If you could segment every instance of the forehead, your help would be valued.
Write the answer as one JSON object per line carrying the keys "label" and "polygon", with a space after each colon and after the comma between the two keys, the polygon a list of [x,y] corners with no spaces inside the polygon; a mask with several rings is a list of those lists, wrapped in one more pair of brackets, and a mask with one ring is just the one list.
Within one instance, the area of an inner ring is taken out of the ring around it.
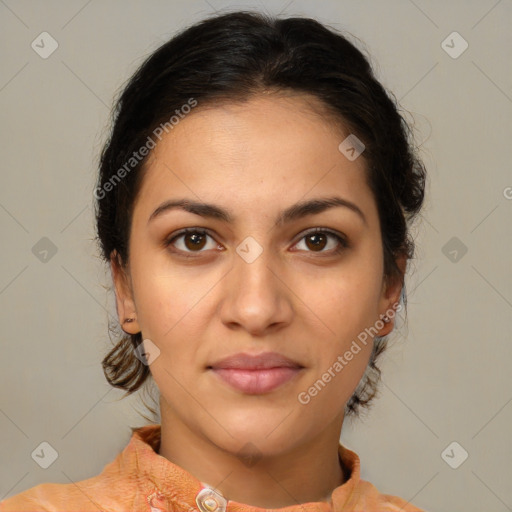
{"label": "forehead", "polygon": [[137,201],[137,207],[147,213],[149,208],[173,197],[187,196],[193,199],[229,205],[238,204],[241,209],[272,210],[274,206],[334,193],[361,204],[361,208],[372,209],[372,196],[366,182],[366,170],[363,156],[351,162],[339,151],[338,146],[350,134],[326,115],[320,101],[308,95],[281,96],[275,95],[260,95],[243,102],[203,106],[199,103],[164,135],[148,159],[145,174]]}

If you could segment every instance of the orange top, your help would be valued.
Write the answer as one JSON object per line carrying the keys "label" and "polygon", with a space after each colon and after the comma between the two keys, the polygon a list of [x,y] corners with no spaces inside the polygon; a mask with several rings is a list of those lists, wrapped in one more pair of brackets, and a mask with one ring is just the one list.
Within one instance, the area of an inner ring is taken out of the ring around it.
{"label": "orange top", "polygon": [[[127,445],[111,463],[107,464],[98,476],[70,484],[60,484],[50,483],[40,484],[0,502],[0,512],[68,511],[93,512],[103,511],[114,512],[261,512],[269,510],[225,499],[221,494],[202,483],[191,474],[158,453],[160,442],[161,424],[153,424],[136,429]],[[333,491],[330,502],[311,502],[274,509],[281,512],[424,512],[400,498],[382,494],[370,483],[360,479],[360,460],[357,454],[339,443],[339,454],[342,462],[350,475],[347,481]]]}

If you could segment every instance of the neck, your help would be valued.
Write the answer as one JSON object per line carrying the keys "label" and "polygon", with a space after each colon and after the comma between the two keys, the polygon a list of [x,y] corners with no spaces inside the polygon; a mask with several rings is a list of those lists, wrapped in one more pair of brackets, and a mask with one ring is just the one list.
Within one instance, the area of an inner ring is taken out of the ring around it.
{"label": "neck", "polygon": [[312,440],[296,443],[284,453],[264,455],[259,452],[254,458],[241,459],[238,451],[231,451],[220,446],[210,439],[198,432],[190,429],[184,424],[167,408],[161,406],[161,438],[159,454],[187,471],[196,478],[210,487],[221,492],[226,499],[261,508],[278,508],[311,502],[325,502],[330,503],[332,491],[345,482],[349,475],[344,471],[338,455],[339,440],[343,416],[338,417]]}

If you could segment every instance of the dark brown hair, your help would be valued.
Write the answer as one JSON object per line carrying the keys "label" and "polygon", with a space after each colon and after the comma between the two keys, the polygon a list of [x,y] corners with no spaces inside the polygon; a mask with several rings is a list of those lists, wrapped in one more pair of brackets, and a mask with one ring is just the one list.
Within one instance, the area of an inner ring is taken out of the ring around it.
{"label": "dark brown hair", "polygon": [[[368,182],[376,201],[381,226],[385,279],[401,279],[403,303],[406,307],[404,277],[396,262],[398,255],[413,258],[414,243],[410,235],[410,225],[423,204],[426,172],[413,144],[412,130],[400,113],[395,97],[387,92],[375,77],[368,59],[347,37],[313,19],[296,17],[281,19],[255,12],[238,11],[210,17],[182,31],[160,47],[147,58],[124,87],[113,109],[110,136],[101,153],[99,175],[95,190],[97,238],[103,259],[108,263],[114,250],[118,255],[120,264],[124,269],[129,261],[128,244],[134,203],[141,185],[147,156],[134,163],[132,154],[153,139],[157,129],[193,99],[201,106],[223,102],[243,101],[260,92],[306,93],[318,99],[330,117],[363,142]],[[150,374],[149,367],[134,356],[134,350],[143,340],[139,333],[122,337],[103,360],[104,373],[110,384],[130,394],[140,388]],[[376,360],[386,347],[388,337],[375,337],[372,354],[364,376],[346,406],[346,414],[357,414],[360,406],[367,406],[376,393],[380,375]],[[131,168],[125,166],[131,160]]]}

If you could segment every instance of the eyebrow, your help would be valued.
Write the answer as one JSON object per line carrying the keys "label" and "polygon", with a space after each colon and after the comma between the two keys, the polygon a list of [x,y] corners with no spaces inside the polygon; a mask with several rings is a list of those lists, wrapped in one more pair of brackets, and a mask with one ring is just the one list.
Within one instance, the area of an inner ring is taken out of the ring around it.
{"label": "eyebrow", "polygon": [[[313,199],[299,202],[280,212],[275,222],[276,225],[282,225],[304,217],[310,215],[318,214],[334,207],[345,207],[356,213],[367,226],[367,220],[361,209],[355,204],[345,199],[336,196],[334,197]],[[159,205],[153,212],[148,219],[148,224],[153,220],[164,213],[175,209],[179,209],[204,217],[211,218],[229,223],[234,223],[234,217],[228,210],[213,204],[193,201],[188,199],[177,199],[166,201]]]}

